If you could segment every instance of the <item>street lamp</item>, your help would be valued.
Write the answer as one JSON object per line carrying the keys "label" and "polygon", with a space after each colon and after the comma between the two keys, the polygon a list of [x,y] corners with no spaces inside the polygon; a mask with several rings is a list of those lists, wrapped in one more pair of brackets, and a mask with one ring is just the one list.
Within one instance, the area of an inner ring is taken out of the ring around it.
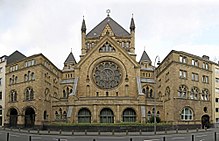
{"label": "street lamp", "polygon": [[155,68],[156,68],[155,65],[157,60],[158,60],[157,65],[161,64],[160,63],[160,57],[158,56],[156,56],[154,63],[153,74],[154,72],[154,85],[155,83],[154,90],[154,134],[156,134],[156,81]]}

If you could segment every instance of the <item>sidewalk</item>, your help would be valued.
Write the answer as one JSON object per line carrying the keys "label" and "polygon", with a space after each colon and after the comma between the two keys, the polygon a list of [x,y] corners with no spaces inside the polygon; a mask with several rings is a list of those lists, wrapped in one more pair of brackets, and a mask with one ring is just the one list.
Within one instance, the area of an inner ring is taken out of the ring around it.
{"label": "sidewalk", "polygon": [[177,130],[167,131],[159,131],[154,134],[154,132],[127,132],[129,131],[123,132],[100,132],[82,132],[58,131],[43,130],[38,130],[20,129],[15,129],[5,128],[1,128],[0,130],[4,131],[8,132],[7,131],[19,133],[30,134],[47,135],[52,135],[69,136],[148,136],[161,135],[178,134],[196,133],[199,132],[205,132],[214,130],[213,128],[207,129],[186,130],[182,130],[176,131]]}

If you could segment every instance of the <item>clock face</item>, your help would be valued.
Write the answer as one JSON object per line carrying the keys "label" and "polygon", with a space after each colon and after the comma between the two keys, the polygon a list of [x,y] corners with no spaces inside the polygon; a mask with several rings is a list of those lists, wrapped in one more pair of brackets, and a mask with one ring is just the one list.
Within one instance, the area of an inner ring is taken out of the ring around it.
{"label": "clock face", "polygon": [[109,89],[114,88],[118,86],[121,80],[121,73],[120,69],[118,65],[111,61],[104,61],[100,63],[93,69],[93,77],[94,81],[99,88],[104,89]]}

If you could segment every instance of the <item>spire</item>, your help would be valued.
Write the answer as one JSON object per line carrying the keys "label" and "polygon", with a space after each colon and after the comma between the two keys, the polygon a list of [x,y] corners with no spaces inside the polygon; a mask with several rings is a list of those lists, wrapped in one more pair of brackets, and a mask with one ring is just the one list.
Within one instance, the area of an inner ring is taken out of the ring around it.
{"label": "spire", "polygon": [[72,52],[71,51],[64,63],[67,64],[69,63],[76,64],[76,61],[74,57]]}
{"label": "spire", "polygon": [[145,52],[147,51],[144,51],[139,62],[148,61],[146,62],[151,62],[151,61],[147,53]]}
{"label": "spire", "polygon": [[130,27],[130,31],[135,31],[135,25],[133,17],[133,13],[132,15]]}
{"label": "spire", "polygon": [[82,32],[86,33],[86,26],[84,18],[84,15],[83,18],[81,30]]}

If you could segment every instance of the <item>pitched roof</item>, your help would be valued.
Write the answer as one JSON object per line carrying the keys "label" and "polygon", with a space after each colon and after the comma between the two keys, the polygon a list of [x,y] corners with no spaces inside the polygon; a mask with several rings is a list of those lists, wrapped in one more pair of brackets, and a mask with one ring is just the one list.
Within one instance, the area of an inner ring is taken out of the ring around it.
{"label": "pitched roof", "polygon": [[86,37],[89,38],[99,37],[101,34],[103,30],[106,26],[108,24],[111,28],[114,34],[119,37],[126,37],[128,36],[129,38],[130,34],[129,32],[128,32],[121,26],[110,17],[108,16],[94,28],[88,33]]}
{"label": "pitched roof", "polygon": [[75,59],[72,52],[71,51],[64,63],[72,63],[76,64],[76,60]]}
{"label": "pitched roof", "polygon": [[16,50],[16,51],[12,53],[12,54],[8,56],[7,60],[7,64],[13,63],[21,60],[27,57],[20,52]]}
{"label": "pitched roof", "polygon": [[144,51],[139,62],[146,61],[151,62],[151,61],[147,53],[145,52],[147,51]]}

